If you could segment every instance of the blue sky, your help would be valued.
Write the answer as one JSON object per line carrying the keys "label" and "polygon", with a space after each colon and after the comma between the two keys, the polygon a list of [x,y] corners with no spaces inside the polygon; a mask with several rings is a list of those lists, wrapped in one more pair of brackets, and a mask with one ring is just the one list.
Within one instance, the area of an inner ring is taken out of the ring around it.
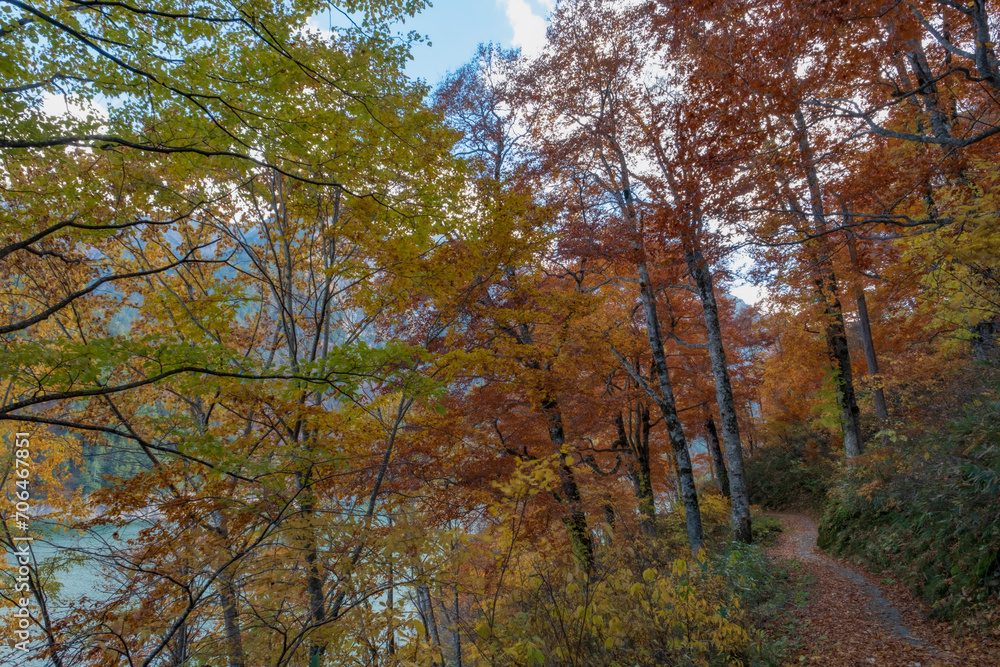
{"label": "blue sky", "polygon": [[[543,46],[547,17],[556,0],[432,0],[433,6],[399,28],[403,32],[413,29],[427,36],[432,46],[418,46],[413,51],[414,60],[409,63],[407,71],[411,76],[424,79],[433,86],[449,72],[460,67],[471,59],[479,43],[494,41],[505,47],[518,46],[529,54],[537,52]],[[739,277],[727,288],[730,293],[751,304],[762,300],[763,290]],[[745,254],[739,253],[728,260],[739,276],[752,262]]]}
{"label": "blue sky", "polygon": [[[473,58],[478,44],[492,41],[507,47],[520,47],[527,54],[537,53],[544,43],[547,14],[554,8],[555,0],[429,0],[432,5],[409,21],[396,26],[401,34],[414,29],[425,36],[429,42],[413,47],[413,60],[408,63],[407,72],[411,77],[423,79],[433,87],[449,72],[457,69]],[[64,96],[47,95],[44,104],[45,113],[55,116],[67,114],[81,116],[85,113],[77,104],[68,104]],[[310,18],[311,29],[323,32],[330,28],[331,23],[339,24],[345,20],[341,14],[326,14]],[[100,116],[107,117],[104,101],[100,96],[94,100],[95,112]]]}
{"label": "blue sky", "polygon": [[545,18],[554,4],[554,0],[432,0],[433,6],[402,26],[403,31],[414,30],[427,36],[432,46],[420,45],[413,50],[414,59],[407,68],[408,73],[433,85],[449,72],[458,68],[471,59],[479,43],[494,41],[506,47],[517,46],[529,53],[538,50],[544,38]]}

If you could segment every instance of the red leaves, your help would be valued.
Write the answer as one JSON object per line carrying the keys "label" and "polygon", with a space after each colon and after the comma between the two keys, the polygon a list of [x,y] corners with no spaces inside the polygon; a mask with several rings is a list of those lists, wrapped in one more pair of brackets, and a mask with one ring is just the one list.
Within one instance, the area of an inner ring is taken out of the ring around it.
{"label": "red leaves", "polygon": [[815,550],[816,528],[812,520],[802,515],[785,514],[778,515],[785,527],[778,544],[769,551],[772,556],[800,560],[807,574],[815,578],[806,606],[796,611],[798,648],[791,663],[841,666],[928,667],[933,665],[992,666],[1000,663],[1000,647],[977,637],[960,637],[945,623],[928,620],[926,606],[917,601],[901,584],[880,578],[857,565],[841,563]]}

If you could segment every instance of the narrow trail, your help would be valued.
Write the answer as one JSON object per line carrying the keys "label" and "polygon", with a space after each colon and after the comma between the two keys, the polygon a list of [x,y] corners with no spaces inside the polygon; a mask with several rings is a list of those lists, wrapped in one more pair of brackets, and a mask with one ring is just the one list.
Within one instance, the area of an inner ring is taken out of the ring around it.
{"label": "narrow trail", "polygon": [[816,549],[817,529],[814,520],[799,514],[773,514],[785,527],[777,544],[769,549],[770,556],[801,561],[806,573],[815,578],[806,606],[795,611],[796,635],[801,646],[790,664],[808,664],[850,667],[875,665],[887,667],[923,667],[961,665],[996,667],[1000,662],[997,654],[974,639],[956,637],[949,632],[946,624],[929,620],[925,616],[926,608],[901,585],[889,579],[883,579],[830,557]]}

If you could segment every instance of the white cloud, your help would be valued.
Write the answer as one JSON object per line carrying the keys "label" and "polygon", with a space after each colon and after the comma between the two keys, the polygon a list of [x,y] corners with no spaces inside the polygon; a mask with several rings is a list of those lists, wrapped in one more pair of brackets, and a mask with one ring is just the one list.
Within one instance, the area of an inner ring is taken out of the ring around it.
{"label": "white cloud", "polygon": [[90,119],[100,121],[102,131],[106,129],[103,123],[108,120],[108,110],[100,101],[87,99],[77,96],[63,95],[44,93],[42,97],[42,113],[52,118],[63,118],[68,116],[80,121],[86,121]]}
{"label": "white cloud", "polygon": [[728,289],[729,294],[738,298],[749,305],[758,305],[768,297],[768,291],[765,287],[746,282],[743,282]]}
{"label": "white cloud", "polygon": [[305,24],[296,30],[297,36],[317,35],[325,41],[334,41],[335,36],[332,30],[323,28],[319,21],[319,17],[312,16],[308,18]]}
{"label": "white cloud", "polygon": [[[521,48],[525,55],[536,55],[541,51],[545,43],[546,21],[543,17],[536,15],[526,0],[497,0],[503,7],[514,34],[512,41],[513,45]],[[546,0],[541,0],[548,7],[551,3]]]}

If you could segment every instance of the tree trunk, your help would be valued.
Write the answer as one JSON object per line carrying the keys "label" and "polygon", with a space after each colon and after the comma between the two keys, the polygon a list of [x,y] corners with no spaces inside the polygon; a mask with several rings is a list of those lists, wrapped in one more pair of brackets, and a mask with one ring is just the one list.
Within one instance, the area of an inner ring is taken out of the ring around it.
{"label": "tree trunk", "polygon": [[626,165],[622,163],[621,208],[632,222],[632,244],[636,259],[635,264],[640,279],[640,295],[657,384],[659,391],[656,401],[663,417],[677,464],[677,470],[680,486],[679,492],[683,500],[689,545],[693,553],[697,555],[704,543],[700,511],[690,455],[681,423],[679,419],[669,374],[654,294],[635,213]]}
{"label": "tree trunk", "polygon": [[591,572],[594,565],[594,556],[593,543],[585,514],[582,509],[582,498],[572,470],[569,466],[564,464],[559,468],[563,494],[567,499],[570,510],[569,516],[564,517],[563,521],[568,530],[574,555],[587,572]]}
{"label": "tree trunk", "polygon": [[682,425],[677,414],[676,403],[671,384],[652,284],[644,251],[642,236],[630,183],[630,175],[623,151],[618,143],[611,143],[618,157],[616,157],[620,189],[612,192],[623,215],[630,223],[631,244],[640,284],[640,296],[657,385],[658,392],[652,392],[663,417],[676,461],[681,495],[685,509],[686,525],[690,548],[696,555],[703,547],[703,531],[697,494],[690,455]]}
{"label": "tree trunk", "polygon": [[[231,574],[223,570],[219,576],[216,583],[223,615],[224,627],[228,652],[228,667],[245,667],[245,657],[239,620],[237,591]],[[218,525],[214,529],[219,536],[228,541],[229,535],[222,513],[217,511],[215,515],[218,521]]]}
{"label": "tree trunk", "polygon": [[708,441],[720,492],[727,497],[731,497],[731,490],[726,463],[723,457],[720,445],[718,434],[714,420],[710,416],[705,423],[705,427],[709,437]]}
{"label": "tree trunk", "polygon": [[453,623],[453,642],[455,657],[455,663],[456,667],[463,667],[461,638],[460,615],[459,596],[458,587],[456,584],[454,587],[453,612],[454,616]]}
{"label": "tree trunk", "polygon": [[687,533],[691,550],[696,554],[703,548],[703,531],[692,463],[682,425],[677,414],[676,405],[663,346],[663,341],[647,268],[644,261],[639,261],[640,289],[648,336],[658,382],[659,394],[657,402],[667,428],[669,439],[675,455],[681,495],[685,509]]}
{"label": "tree trunk", "polygon": [[[387,602],[386,606],[388,614],[387,623],[387,652],[389,656],[394,656],[396,652],[395,640],[394,609],[394,565],[391,561],[388,566],[389,567],[388,578],[389,576],[387,595]],[[391,528],[392,522],[390,517],[390,526]]]}
{"label": "tree trunk", "polygon": [[611,503],[605,503],[604,508],[604,514],[605,522],[613,533],[615,529],[616,523],[616,517],[614,508]]}
{"label": "tree trunk", "polygon": [[641,403],[637,403],[632,413],[636,416],[634,433],[629,434],[620,411],[616,418],[619,441],[628,446],[635,463],[629,467],[640,514],[640,525],[644,535],[654,538],[657,533],[655,499],[651,482],[651,469],[649,443],[650,422],[648,409]]}
{"label": "tree trunk", "polygon": [[853,381],[850,356],[841,304],[836,291],[837,286],[835,274],[829,266],[823,266],[816,280],[817,289],[824,306],[824,328],[829,356],[833,367],[838,406],[840,410],[846,456],[850,458],[860,455],[863,450],[860,425],[860,412],[857,404]]}
{"label": "tree trunk", "polygon": [[[855,294],[864,351],[868,372],[872,377],[874,389],[873,394],[875,411],[880,431],[884,431],[888,426],[888,411],[879,371],[877,357],[873,339],[868,308],[864,290],[860,285],[856,285]],[[856,270],[860,273],[860,268],[855,247],[853,235],[849,238],[848,245],[850,257]],[[887,443],[887,438],[884,433],[882,437],[883,444]]]}
{"label": "tree trunk", "polygon": [[[306,586],[309,597],[310,620],[313,627],[319,627],[326,621],[326,609],[322,575],[319,569],[319,552],[312,521],[315,509],[315,503],[311,488],[309,488],[310,480],[308,474],[301,477],[300,482],[303,493],[302,511],[306,522],[306,543],[304,547],[307,575]],[[314,662],[318,663],[325,651],[326,645],[313,643],[310,647],[310,665]]]}
{"label": "tree trunk", "polygon": [[189,664],[187,652],[187,624],[185,621],[178,629],[168,649],[168,667],[183,667]]}
{"label": "tree trunk", "polygon": [[746,543],[752,542],[751,520],[742,446],[732,387],[720,324],[712,274],[702,253],[697,237],[688,239],[687,262],[691,273],[695,281],[701,302],[713,375],[715,382],[717,403],[720,413],[728,470],[723,464],[720,479],[725,475],[731,503],[733,533],[735,540]]}
{"label": "tree trunk", "polygon": [[433,609],[433,600],[430,593],[429,587],[425,584],[421,584],[417,586],[418,601],[420,600],[424,610],[426,625],[426,632],[432,643],[436,647],[440,648],[441,645],[439,631]]}
{"label": "tree trunk", "polygon": [[864,292],[861,287],[856,287],[856,298],[865,356],[869,374],[873,377],[874,384],[874,398],[875,410],[880,429],[886,429],[889,417],[884,392],[881,382],[876,354],[872,334],[868,309]]}
{"label": "tree trunk", "polygon": [[541,406],[547,420],[550,440],[560,450],[562,462],[559,471],[563,496],[568,507],[568,515],[562,520],[568,531],[574,555],[587,572],[591,572],[594,564],[593,542],[582,506],[582,498],[571,467],[565,463],[565,434],[558,403],[548,397]]}
{"label": "tree trunk", "polygon": [[[547,395],[541,405],[541,409],[546,419],[550,440],[561,453],[560,477],[563,497],[568,506],[569,515],[562,520],[568,531],[574,555],[587,572],[591,572],[594,564],[594,556],[593,543],[582,504],[582,498],[572,470],[565,462],[565,433],[558,401]],[[526,325],[520,324],[517,328],[518,333],[515,337],[520,344],[534,345],[531,333]],[[536,370],[541,370],[541,366],[536,362],[528,362],[527,366]]]}
{"label": "tree trunk", "polygon": [[[860,414],[857,406],[852,374],[849,350],[841,305],[837,292],[837,281],[824,247],[813,252],[814,278],[818,294],[824,308],[824,328],[829,356],[833,367],[837,400],[841,418],[846,456],[850,458],[862,454],[862,443],[860,427]],[[812,154],[805,119],[801,109],[796,109],[795,118],[799,149],[804,163],[812,213],[818,232],[826,232],[826,220],[819,179]]]}
{"label": "tree trunk", "polygon": [[245,661],[238,615],[237,597],[234,585],[229,575],[223,573],[219,578],[219,593],[223,614],[224,624],[229,655],[228,667],[244,667]]}

